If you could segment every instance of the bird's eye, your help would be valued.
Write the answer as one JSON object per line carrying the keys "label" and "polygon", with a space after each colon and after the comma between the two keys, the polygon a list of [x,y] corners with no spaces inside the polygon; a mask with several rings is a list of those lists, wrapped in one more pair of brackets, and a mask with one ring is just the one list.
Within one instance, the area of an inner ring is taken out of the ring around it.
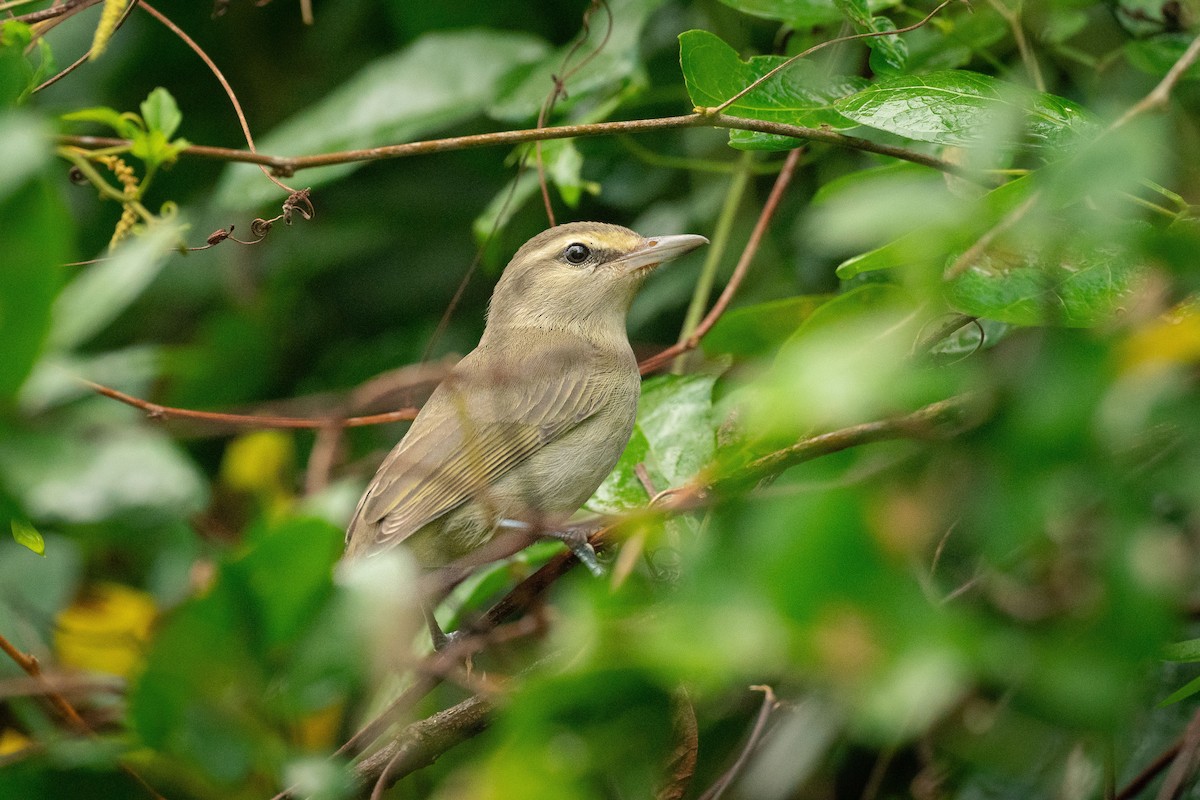
{"label": "bird's eye", "polygon": [[566,261],[573,265],[579,265],[585,262],[591,255],[591,250],[585,245],[581,243],[572,243],[565,248],[563,255]]}

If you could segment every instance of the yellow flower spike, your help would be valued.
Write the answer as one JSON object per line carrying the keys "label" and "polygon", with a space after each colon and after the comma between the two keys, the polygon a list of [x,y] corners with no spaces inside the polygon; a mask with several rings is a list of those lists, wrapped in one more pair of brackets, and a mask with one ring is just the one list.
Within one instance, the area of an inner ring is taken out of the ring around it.
{"label": "yellow flower spike", "polygon": [[1177,307],[1134,331],[1122,344],[1118,352],[1122,373],[1142,369],[1160,369],[1176,365],[1186,365],[1200,362],[1200,306],[1193,301]]}
{"label": "yellow flower spike", "polygon": [[59,662],[65,666],[128,677],[140,666],[157,610],[154,600],[150,595],[134,588],[114,583],[100,583],[89,587],[79,599],[58,614],[54,637],[54,648]]}

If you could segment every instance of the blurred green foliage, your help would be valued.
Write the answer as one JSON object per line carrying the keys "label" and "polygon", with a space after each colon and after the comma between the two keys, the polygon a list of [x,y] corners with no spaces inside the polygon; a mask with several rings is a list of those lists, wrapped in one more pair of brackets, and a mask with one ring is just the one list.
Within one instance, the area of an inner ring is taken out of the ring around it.
{"label": "blurred green foliage", "polygon": [[[606,579],[571,574],[554,585],[540,635],[495,645],[410,709],[402,722],[426,718],[480,689],[497,705],[489,729],[396,784],[389,797],[646,798],[667,784],[673,751],[696,759],[685,797],[701,797],[746,753],[727,798],[1109,798],[1171,746],[1196,712],[1200,460],[1197,67],[1184,71],[1166,103],[1125,118],[1188,50],[1200,25],[1194,2],[996,1],[950,5],[917,31],[825,46],[735,101],[728,115],[827,129],[944,160],[955,174],[862,151],[746,131],[687,128],[549,142],[540,147],[558,218],[616,221],[648,234],[713,232],[732,186],[745,183],[715,275],[727,279],[789,148],[806,149],[737,297],[681,373],[647,378],[631,445],[588,508],[630,515]],[[82,737],[36,696],[12,659],[0,660],[0,798],[139,797],[198,798],[266,798],[291,785],[303,796],[346,797],[358,791],[342,760],[325,758],[406,686],[423,644],[412,566],[384,559],[348,574],[337,568],[343,526],[367,477],[403,429],[393,425],[348,429],[336,442],[304,430],[253,434],[198,420],[158,419],[93,393],[80,377],[165,405],[304,416],[368,414],[419,403],[424,390],[391,370],[471,349],[481,329],[489,288],[514,248],[547,224],[529,146],[480,148],[309,169],[280,180],[312,191],[316,217],[279,219],[257,245],[228,240],[194,253],[213,229],[252,241],[288,196],[254,167],[178,153],[188,144],[244,148],[239,124],[217,81],[184,42],[136,8],[99,57],[39,92],[33,89],[91,44],[98,8],[46,30],[9,21],[0,30],[0,530],[0,634],[63,684],[96,735]],[[557,77],[565,84],[545,124],[656,118],[719,105],[790,56],[841,35],[909,27],[935,5],[855,0],[722,0],[548,4],[506,0],[486,3],[318,5],[310,28],[292,4],[186,4],[166,10],[230,80],[263,153],[300,155],[534,126]],[[961,426],[915,425],[759,476],[754,460],[808,438],[907,414],[950,397],[963,405]],[[702,265],[694,258],[653,276],[630,316],[639,354],[676,342]],[[560,548],[542,543],[480,572],[455,592],[441,613],[467,625]],[[106,163],[62,146],[55,134],[111,134],[134,138]],[[699,482],[733,487],[672,516],[641,510]],[[783,701],[749,744],[765,684]],[[117,195],[70,178],[82,159]],[[107,252],[134,199],[142,204],[124,242]],[[482,267],[451,306],[478,246]]]}

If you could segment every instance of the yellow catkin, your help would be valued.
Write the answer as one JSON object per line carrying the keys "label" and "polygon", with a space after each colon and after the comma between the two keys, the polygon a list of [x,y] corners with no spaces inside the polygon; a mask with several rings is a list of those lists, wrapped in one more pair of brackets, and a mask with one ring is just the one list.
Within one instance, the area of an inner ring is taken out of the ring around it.
{"label": "yellow catkin", "polygon": [[[137,197],[139,186],[138,178],[133,168],[118,156],[110,155],[98,158],[97,161],[107,168],[114,176],[122,186],[126,197],[133,198]],[[124,203],[123,211],[109,243],[109,250],[114,249],[118,243],[129,235],[138,220],[137,211],[131,203]]]}
{"label": "yellow catkin", "polygon": [[105,0],[102,12],[95,31],[90,51],[89,60],[95,60],[104,52],[113,34],[129,0]]}

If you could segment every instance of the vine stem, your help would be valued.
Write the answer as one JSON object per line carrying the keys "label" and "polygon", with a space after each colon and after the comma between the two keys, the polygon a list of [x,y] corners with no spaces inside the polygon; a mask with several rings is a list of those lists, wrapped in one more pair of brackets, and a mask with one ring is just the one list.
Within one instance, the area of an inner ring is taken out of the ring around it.
{"label": "vine stem", "polygon": [[791,180],[802,153],[800,149],[790,151],[765,203],[749,239],[729,280],[717,301],[688,338],[642,361],[638,366],[642,375],[656,370],[672,359],[697,347],[701,338],[715,325],[730,303],[756,254],[771,220],[774,216],[784,192]]}
{"label": "vine stem", "polygon": [[[722,207],[716,222],[710,244],[687,310],[678,341],[682,343],[690,339],[701,320],[710,297],[717,270],[729,243],[732,227],[749,181],[754,153],[746,152],[742,156],[734,173]],[[685,355],[681,354],[675,361],[674,371],[681,373],[685,366]]]}

